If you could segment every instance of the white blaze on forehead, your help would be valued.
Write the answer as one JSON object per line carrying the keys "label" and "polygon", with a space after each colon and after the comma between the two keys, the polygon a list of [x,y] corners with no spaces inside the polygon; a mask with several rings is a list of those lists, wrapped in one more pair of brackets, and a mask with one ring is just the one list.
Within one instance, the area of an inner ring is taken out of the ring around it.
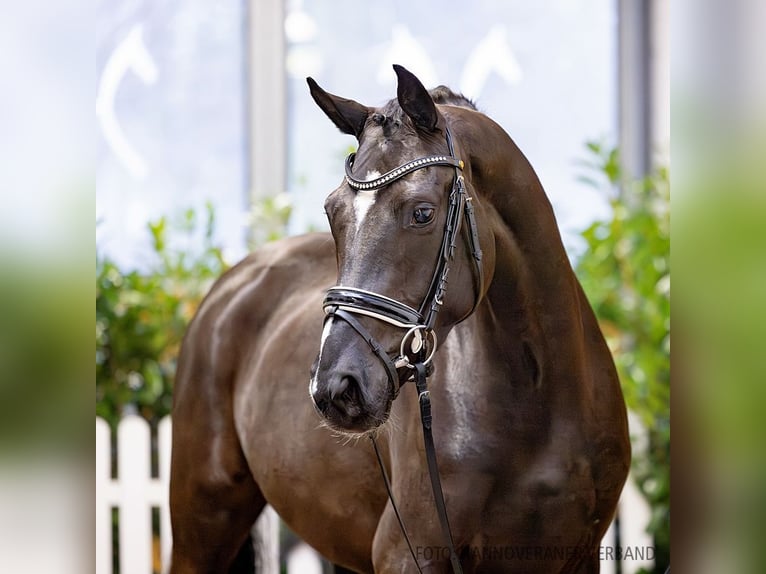
{"label": "white blaze on forehead", "polygon": [[[359,230],[369,210],[376,201],[377,193],[377,189],[364,189],[357,191],[354,201],[354,206],[356,230]],[[377,170],[370,170],[367,174],[365,178],[367,181],[380,177],[380,174]]]}

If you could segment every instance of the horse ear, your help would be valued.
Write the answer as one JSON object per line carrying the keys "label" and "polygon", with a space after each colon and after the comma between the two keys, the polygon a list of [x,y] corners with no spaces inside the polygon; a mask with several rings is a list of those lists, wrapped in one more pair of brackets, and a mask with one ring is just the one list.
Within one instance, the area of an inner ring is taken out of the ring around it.
{"label": "horse ear", "polygon": [[434,130],[438,121],[438,116],[435,104],[429,93],[417,77],[403,67],[395,64],[393,67],[398,77],[397,98],[402,109],[412,120],[417,127],[430,131]]}
{"label": "horse ear", "polygon": [[313,99],[329,118],[342,132],[359,138],[364,128],[365,122],[371,110],[367,107],[353,100],[341,98],[325,91],[310,77],[306,78]]}

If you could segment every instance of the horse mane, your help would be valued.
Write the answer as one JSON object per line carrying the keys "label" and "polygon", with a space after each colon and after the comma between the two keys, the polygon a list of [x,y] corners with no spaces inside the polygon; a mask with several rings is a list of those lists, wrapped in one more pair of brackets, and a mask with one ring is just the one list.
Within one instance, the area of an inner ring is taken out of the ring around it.
{"label": "horse mane", "polygon": [[[441,85],[430,90],[429,94],[437,105],[450,105],[478,111],[474,102],[462,94],[455,92],[446,86]],[[393,98],[384,105],[380,112],[385,118],[396,119],[401,119],[403,114],[397,98]]]}
{"label": "horse mane", "polygon": [[429,93],[436,104],[443,104],[463,107],[477,111],[477,108],[474,102],[461,93],[457,93],[446,86],[441,85],[429,91]]}

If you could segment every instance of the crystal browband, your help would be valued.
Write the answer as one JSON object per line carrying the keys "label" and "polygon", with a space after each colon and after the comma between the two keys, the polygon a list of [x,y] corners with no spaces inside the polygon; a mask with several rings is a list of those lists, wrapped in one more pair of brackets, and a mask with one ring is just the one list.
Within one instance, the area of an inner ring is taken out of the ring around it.
{"label": "crystal browband", "polygon": [[357,190],[363,190],[379,188],[388,185],[407,174],[421,168],[433,165],[445,165],[454,167],[463,170],[463,162],[455,158],[444,155],[428,156],[412,160],[374,179],[365,181],[356,179],[352,176],[352,169],[356,153],[352,153],[347,157],[345,165],[346,180],[351,187]]}

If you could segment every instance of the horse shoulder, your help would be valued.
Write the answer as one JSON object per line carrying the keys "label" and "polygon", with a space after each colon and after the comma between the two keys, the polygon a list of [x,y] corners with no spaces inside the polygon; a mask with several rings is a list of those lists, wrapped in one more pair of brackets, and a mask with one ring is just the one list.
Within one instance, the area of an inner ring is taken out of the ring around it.
{"label": "horse shoulder", "polygon": [[187,330],[179,360],[179,374],[176,385],[184,386],[185,371],[192,371],[195,375],[207,371],[227,378],[249,349],[256,345],[266,323],[285,305],[296,297],[307,297],[320,292],[334,281],[335,269],[335,251],[331,236],[322,232],[287,238],[271,243],[253,252],[222,275],[214,284],[200,305]]}
{"label": "horse shoulder", "polygon": [[591,455],[593,479],[597,495],[597,504],[602,508],[611,509],[619,496],[630,466],[631,449],[625,405],[619,379],[611,353],[592,309],[582,288],[578,282],[578,292],[589,368],[591,376],[584,382],[590,385],[589,398],[591,402],[592,422],[589,426],[591,435],[588,439]]}

